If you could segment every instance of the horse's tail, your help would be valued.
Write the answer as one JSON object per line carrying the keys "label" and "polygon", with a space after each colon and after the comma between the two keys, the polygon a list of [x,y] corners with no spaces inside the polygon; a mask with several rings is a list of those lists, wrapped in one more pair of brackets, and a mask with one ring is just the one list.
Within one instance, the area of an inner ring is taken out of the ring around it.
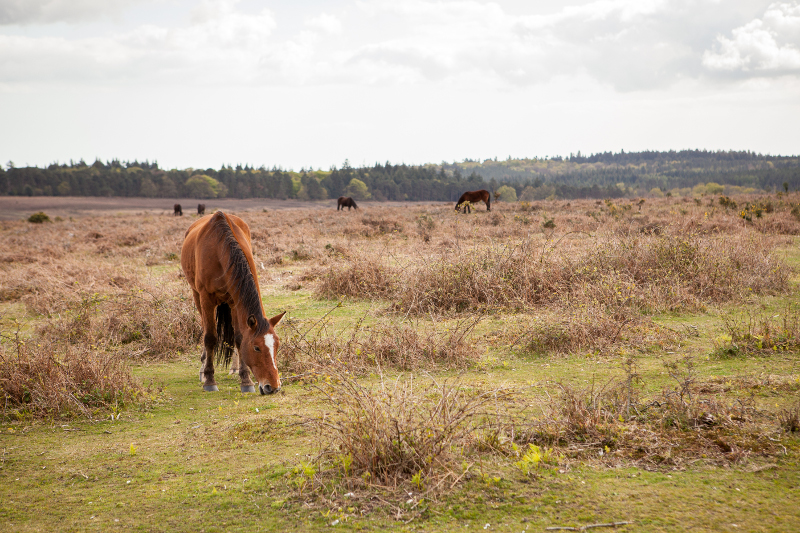
{"label": "horse's tail", "polygon": [[224,363],[227,368],[231,360],[234,347],[234,338],[235,334],[232,322],[232,317],[231,310],[228,304],[222,303],[216,307],[217,335],[217,343],[214,352],[216,364]]}
{"label": "horse's tail", "polygon": [[490,211],[491,209],[491,193],[488,193],[487,196],[486,203],[487,207],[487,211]]}

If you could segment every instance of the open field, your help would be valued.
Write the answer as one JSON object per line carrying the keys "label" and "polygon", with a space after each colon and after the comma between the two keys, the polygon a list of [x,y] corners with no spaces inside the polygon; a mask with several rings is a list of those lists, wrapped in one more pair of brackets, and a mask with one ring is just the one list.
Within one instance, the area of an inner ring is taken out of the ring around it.
{"label": "open field", "polygon": [[[0,522],[5,530],[277,531],[282,530],[543,531],[548,527],[624,522],[624,531],[790,531],[800,529],[800,300],[798,291],[800,194],[720,198],[716,197],[495,204],[490,213],[481,205],[470,215],[455,214],[452,204],[367,204],[360,211],[338,212],[327,203],[289,208],[229,200],[205,204],[241,215],[251,226],[254,253],[267,317],[287,309],[288,317],[278,328],[283,391],[275,396],[241,395],[236,379],[218,370],[220,393],[203,393],[197,379],[200,325],[178,262],[183,233],[196,216],[172,217],[149,200],[124,206],[31,207],[0,223],[0,387],[4,395],[0,439]],[[19,219],[42,209],[58,221],[36,224]]]}
{"label": "open field", "polygon": [[[252,212],[261,212],[265,209],[270,210],[279,210],[305,208],[310,209],[325,209],[336,205],[336,200],[311,201],[291,200],[278,200],[265,198],[249,199],[232,199],[228,198],[208,200],[199,200],[195,198],[136,198],[106,197],[0,196],[0,220],[20,220],[26,218],[33,212],[44,211],[52,217],[58,216],[65,218],[72,216],[133,215],[172,215],[174,203],[181,203],[185,215],[195,213],[197,204],[204,203],[210,211],[220,209],[237,213]],[[395,206],[403,204],[389,201],[388,205]],[[377,202],[364,202],[366,207]]]}

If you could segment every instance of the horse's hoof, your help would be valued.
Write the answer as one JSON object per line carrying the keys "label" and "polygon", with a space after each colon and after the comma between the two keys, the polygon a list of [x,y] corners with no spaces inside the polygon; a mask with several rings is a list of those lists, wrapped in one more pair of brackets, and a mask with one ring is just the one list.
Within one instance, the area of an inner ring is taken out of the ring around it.
{"label": "horse's hoof", "polygon": [[204,384],[203,389],[205,392],[218,392],[219,390],[217,386],[215,385],[205,385]]}
{"label": "horse's hoof", "polygon": [[255,389],[254,385],[246,386],[242,385],[241,388],[241,392],[244,393],[255,393]]}

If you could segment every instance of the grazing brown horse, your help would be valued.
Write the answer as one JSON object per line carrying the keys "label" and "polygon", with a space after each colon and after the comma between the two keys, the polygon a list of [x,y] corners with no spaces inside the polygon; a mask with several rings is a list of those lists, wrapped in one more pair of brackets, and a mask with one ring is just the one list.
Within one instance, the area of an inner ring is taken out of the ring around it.
{"label": "grazing brown horse", "polygon": [[491,211],[490,202],[490,193],[486,190],[479,190],[475,191],[467,191],[460,196],[455,206],[456,212],[463,203],[464,213],[471,212],[470,204],[476,203],[482,201],[486,203],[487,211]]}
{"label": "grazing brown horse", "polygon": [[357,205],[353,198],[343,196],[338,198],[337,205],[337,212],[341,208],[342,212],[346,206],[348,209],[353,208],[358,209]]}
{"label": "grazing brown horse", "polygon": [[198,204],[197,209],[197,214],[200,215],[204,215],[205,213],[205,204]]}
{"label": "grazing brown horse", "polygon": [[195,304],[201,316],[204,335],[204,346],[201,362],[200,378],[205,391],[218,391],[214,376],[214,359],[227,365],[232,359],[234,346],[238,354],[242,392],[256,392],[250,376],[251,370],[258,381],[260,394],[270,394],[280,389],[281,382],[276,363],[276,353],[280,343],[274,329],[284,316],[285,312],[266,320],[264,315],[254,260],[252,255],[250,229],[241,218],[218,211],[194,222],[186,232],[181,252],[182,269],[192,290]]}
{"label": "grazing brown horse", "polygon": [[181,216],[183,215],[181,205],[176,203],[175,205],[174,203],[174,216]]}

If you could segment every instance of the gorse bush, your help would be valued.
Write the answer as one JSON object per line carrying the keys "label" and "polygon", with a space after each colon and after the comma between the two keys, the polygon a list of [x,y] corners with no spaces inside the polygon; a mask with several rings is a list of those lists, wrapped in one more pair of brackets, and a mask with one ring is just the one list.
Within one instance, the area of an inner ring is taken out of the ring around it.
{"label": "gorse bush", "polygon": [[50,218],[46,213],[42,212],[38,212],[29,216],[28,222],[40,224],[46,222],[50,222]]}

